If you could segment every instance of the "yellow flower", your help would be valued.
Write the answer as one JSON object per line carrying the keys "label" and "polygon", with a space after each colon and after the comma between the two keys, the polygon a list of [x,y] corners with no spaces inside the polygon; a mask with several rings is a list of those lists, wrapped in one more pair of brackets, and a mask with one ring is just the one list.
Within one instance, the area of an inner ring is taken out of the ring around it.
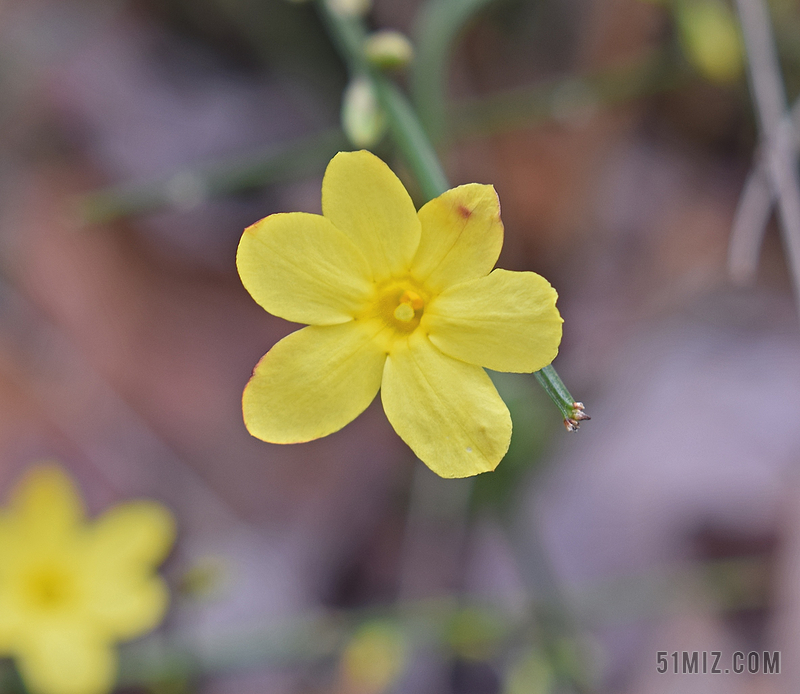
{"label": "yellow flower", "polygon": [[168,511],[156,502],[138,501],[117,505],[92,523],[86,522],[81,501],[68,475],[54,465],[34,467],[17,486],[7,508],[0,511],[0,655],[15,657],[27,689],[34,694],[102,694],[113,690],[118,661],[112,645],[116,641],[131,639],[155,627],[163,617],[169,598],[164,581],[154,574],[154,567],[163,559],[174,541],[174,523]]}
{"label": "yellow flower", "polygon": [[723,83],[736,81],[741,74],[744,66],[744,53],[737,19],[732,9],[724,0],[680,0],[674,4],[680,40],[688,60],[708,79]]}
{"label": "yellow flower", "polygon": [[352,636],[343,653],[340,665],[340,687],[336,690],[353,694],[381,694],[391,689],[403,673],[406,662],[406,644],[402,632],[391,622],[374,620],[361,625]]}
{"label": "yellow flower", "polygon": [[465,477],[494,469],[507,451],[512,430],[509,412],[483,368],[513,372],[533,372],[549,364],[558,352],[562,320],[555,306],[557,293],[543,277],[531,272],[492,271],[502,246],[503,232],[498,199],[492,185],[467,184],[450,190],[416,211],[404,186],[382,161],[367,151],[338,153],[328,165],[322,185],[322,216],[303,213],[272,214],[245,230],[238,249],[237,264],[244,286],[261,306],[278,317],[309,325],[278,342],[259,362],[243,394],[244,421],[251,434],[271,443],[299,443],[325,436],[347,425],[369,405],[379,391],[390,424],[421,460],[442,477]]}

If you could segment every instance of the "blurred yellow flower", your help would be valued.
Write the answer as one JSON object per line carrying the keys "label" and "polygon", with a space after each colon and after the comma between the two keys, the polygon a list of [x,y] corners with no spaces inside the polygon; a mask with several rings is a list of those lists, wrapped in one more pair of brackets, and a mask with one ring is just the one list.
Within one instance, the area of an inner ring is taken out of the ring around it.
{"label": "blurred yellow flower", "polygon": [[259,362],[243,396],[244,422],[252,435],[271,443],[298,443],[322,437],[343,428],[367,407],[379,391],[390,424],[421,460],[442,477],[465,477],[494,469],[507,451],[512,430],[509,412],[483,368],[513,372],[533,372],[547,365],[556,357],[563,324],[556,307],[557,293],[543,277],[531,272],[492,271],[502,246],[503,230],[498,199],[492,185],[468,184],[447,191],[417,211],[401,182],[381,160],[367,151],[338,153],[328,165],[322,185],[322,216],[303,213],[272,214],[244,230],[236,259],[242,282],[254,299],[271,314],[309,325],[279,341]]}
{"label": "blurred yellow flower", "polygon": [[8,507],[0,511],[0,655],[14,656],[26,687],[33,694],[102,694],[113,689],[118,664],[113,642],[131,639],[155,627],[163,617],[169,598],[164,581],[153,572],[175,541],[172,515],[161,505],[150,501],[127,502],[112,508],[91,524],[86,521],[82,503],[69,477],[55,465],[40,465],[29,472],[14,490]]}
{"label": "blurred yellow flower", "polygon": [[737,19],[731,7],[723,0],[675,0],[674,10],[679,30],[680,40],[687,58],[706,78],[721,83],[732,82],[740,78],[744,65],[744,52]]}
{"label": "blurred yellow flower", "polygon": [[354,694],[381,694],[391,689],[403,673],[406,662],[406,644],[403,635],[395,625],[387,621],[371,621],[360,626],[347,645],[342,655],[340,670],[340,687],[336,691]]}

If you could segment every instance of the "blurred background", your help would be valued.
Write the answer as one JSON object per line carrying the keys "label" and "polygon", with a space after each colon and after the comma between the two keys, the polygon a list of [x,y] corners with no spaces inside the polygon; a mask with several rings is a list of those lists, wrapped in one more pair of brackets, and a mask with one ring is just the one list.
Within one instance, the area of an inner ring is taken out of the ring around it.
{"label": "blurred background", "polygon": [[[421,466],[389,426],[378,401],[344,430],[314,443],[277,447],[249,437],[241,420],[241,392],[259,358],[294,326],[267,314],[248,296],[235,273],[235,249],[244,227],[274,211],[320,211],[321,173],[336,150],[357,148],[340,127],[347,71],[313,4],[276,0],[4,0],[0,5],[0,487],[5,494],[31,463],[56,458],[76,477],[93,515],[124,499],[146,496],[165,501],[179,518],[180,540],[164,569],[173,593],[172,609],[160,631],[122,648],[121,691],[161,694],[418,693],[458,694],[784,692],[800,691],[800,335],[798,313],[778,224],[769,220],[761,250],[744,259],[758,271],[746,287],[729,281],[728,252],[743,188],[767,149],[751,96],[735,6],[719,0],[377,0],[360,8],[370,29],[396,29],[410,37],[417,55],[398,76],[436,143],[451,183],[494,183],[501,199],[506,236],[499,267],[540,272],[556,286],[566,329],[556,368],[593,419],[571,435],[532,375],[495,375],[516,427],[511,450],[496,472],[471,480],[443,481]],[[674,651],[720,651],[726,668],[735,652],[781,651],[781,674],[671,674]],[[800,3],[778,0],[768,3],[789,103],[800,91]],[[388,137],[366,135],[369,147],[392,165],[421,204],[416,184]],[[658,674],[657,652],[669,652],[670,673]],[[7,661],[1,687],[19,688]],[[741,233],[757,240],[761,223]]]}

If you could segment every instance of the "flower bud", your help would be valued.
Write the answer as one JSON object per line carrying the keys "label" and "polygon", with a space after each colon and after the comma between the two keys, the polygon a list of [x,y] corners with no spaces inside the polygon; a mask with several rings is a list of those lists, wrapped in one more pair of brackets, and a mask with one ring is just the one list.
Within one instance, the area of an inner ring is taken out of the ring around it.
{"label": "flower bud", "polygon": [[367,59],[375,66],[381,69],[396,69],[403,68],[409,64],[413,58],[414,51],[410,40],[402,33],[392,30],[383,30],[371,34],[365,41],[364,50]]}
{"label": "flower bud", "polygon": [[353,17],[360,17],[365,15],[370,11],[372,4],[372,0],[326,0],[328,7],[331,12],[340,16]]}
{"label": "flower bud", "polygon": [[389,690],[397,681],[405,668],[406,654],[406,645],[403,635],[395,625],[388,621],[376,621],[364,623],[355,633],[342,654],[340,677],[345,691],[369,694],[380,694]]}
{"label": "flower bud", "polygon": [[351,80],[344,93],[341,116],[343,130],[352,144],[359,148],[369,148],[377,143],[383,135],[386,129],[386,120],[385,115],[378,102],[372,85],[369,79],[363,76],[357,76]]}

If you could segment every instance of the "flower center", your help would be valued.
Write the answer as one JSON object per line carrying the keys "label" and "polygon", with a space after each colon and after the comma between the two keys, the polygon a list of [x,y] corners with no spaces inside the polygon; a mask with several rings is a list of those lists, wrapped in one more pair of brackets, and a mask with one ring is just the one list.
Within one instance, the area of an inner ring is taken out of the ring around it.
{"label": "flower center", "polygon": [[24,587],[29,604],[36,608],[43,610],[53,610],[62,607],[70,598],[74,592],[73,582],[68,573],[58,567],[46,566],[35,568],[25,579]]}
{"label": "flower center", "polygon": [[418,293],[412,290],[406,290],[401,296],[398,304],[392,315],[399,321],[406,323],[413,321],[416,316],[416,312],[422,310],[424,306],[424,301]]}
{"label": "flower center", "polygon": [[413,281],[409,278],[399,281],[394,281],[378,289],[376,302],[373,309],[395,333],[406,334],[413,332],[419,324],[426,302],[427,293]]}
{"label": "flower center", "polygon": [[412,333],[418,327],[426,305],[430,300],[430,294],[413,279],[408,277],[401,279],[394,279],[377,287],[372,301],[369,306],[358,318],[365,320],[379,319],[390,330],[384,333],[384,339],[388,339],[387,348],[395,338]]}

